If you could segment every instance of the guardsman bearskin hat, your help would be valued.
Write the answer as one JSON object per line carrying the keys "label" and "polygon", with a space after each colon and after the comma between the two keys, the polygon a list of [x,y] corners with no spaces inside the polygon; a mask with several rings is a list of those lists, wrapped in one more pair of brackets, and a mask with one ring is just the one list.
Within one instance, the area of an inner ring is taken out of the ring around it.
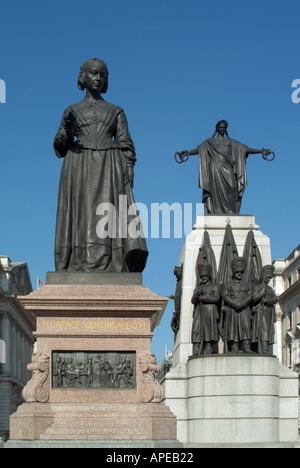
{"label": "guardsman bearskin hat", "polygon": [[246,266],[246,260],[242,257],[237,257],[233,259],[231,265],[232,271],[233,273],[239,270],[245,270]]}
{"label": "guardsman bearskin hat", "polygon": [[200,276],[203,275],[210,276],[211,278],[212,272],[212,266],[208,264],[199,264],[198,267],[198,271]]}

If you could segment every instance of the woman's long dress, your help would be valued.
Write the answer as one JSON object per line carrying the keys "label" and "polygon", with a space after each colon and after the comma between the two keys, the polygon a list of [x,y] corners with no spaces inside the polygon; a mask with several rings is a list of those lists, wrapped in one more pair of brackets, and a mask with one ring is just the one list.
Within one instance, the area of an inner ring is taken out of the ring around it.
{"label": "woman's long dress", "polygon": [[[58,200],[55,246],[55,263],[56,271],[100,271],[119,272],[128,271],[139,272],[144,270],[148,254],[128,177],[127,166],[133,166],[136,160],[134,144],[131,139],[125,114],[122,109],[101,99],[96,101],[86,97],[79,103],[69,107],[64,113],[60,127],[54,141],[54,149],[58,157],[64,157],[60,180]],[[128,232],[128,224],[136,226],[136,235],[129,237]],[[67,130],[70,110],[74,120],[71,133]],[[129,216],[127,210],[131,207]]]}

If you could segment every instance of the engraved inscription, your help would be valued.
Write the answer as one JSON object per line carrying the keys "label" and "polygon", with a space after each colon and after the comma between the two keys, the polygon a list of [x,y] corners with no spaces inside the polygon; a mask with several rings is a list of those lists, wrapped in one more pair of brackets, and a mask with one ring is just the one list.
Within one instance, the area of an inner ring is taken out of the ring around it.
{"label": "engraved inscription", "polygon": [[44,330],[61,330],[65,331],[70,330],[87,331],[96,330],[115,330],[126,331],[130,330],[137,331],[147,330],[146,321],[127,319],[129,320],[113,320],[109,319],[103,320],[94,320],[72,319],[69,320],[41,320],[41,328]]}
{"label": "engraved inscription", "polygon": [[52,351],[52,389],[132,389],[136,388],[136,356],[135,352],[80,352],[78,351],[66,352]]}

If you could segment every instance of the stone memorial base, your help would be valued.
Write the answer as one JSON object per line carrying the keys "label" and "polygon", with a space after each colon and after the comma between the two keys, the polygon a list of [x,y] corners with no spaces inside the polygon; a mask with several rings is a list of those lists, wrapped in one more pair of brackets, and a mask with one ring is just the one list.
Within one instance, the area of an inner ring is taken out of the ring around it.
{"label": "stone memorial base", "polygon": [[115,440],[119,441],[126,440],[153,440],[176,439],[176,429],[174,425],[174,416],[165,404],[120,404],[116,403],[109,405],[99,403],[95,404],[67,403],[44,403],[23,404],[17,412],[11,419],[11,440]]}
{"label": "stone memorial base", "polygon": [[190,358],[186,365],[177,366],[166,375],[164,383],[166,397],[165,402],[177,416],[178,439],[182,442],[188,444],[258,444],[294,442],[298,442],[298,378],[297,374],[280,365],[277,358],[258,355],[251,356],[239,355],[213,355],[204,357]]}
{"label": "stone memorial base", "polygon": [[[154,330],[160,321],[168,300],[158,296],[142,285],[140,275],[91,275],[90,284],[81,284],[81,274],[69,276],[51,273],[47,275],[47,284],[28,296],[20,298],[25,308],[36,317],[37,326],[35,334],[37,340],[32,363],[27,367],[34,375],[22,392],[25,401],[10,418],[10,440],[176,440],[176,418],[162,401],[164,392],[154,376],[159,369],[155,357],[150,351],[150,345]],[[61,280],[67,282],[73,284],[61,284]]]}
{"label": "stone memorial base", "polygon": [[[171,449],[175,449],[177,450],[183,448],[184,445],[175,440],[150,440],[71,440],[10,440],[4,444],[4,449],[31,449],[35,448],[40,449],[121,449],[129,449],[132,454],[131,457],[133,457],[137,449],[143,450],[146,449],[155,449],[163,451]],[[113,451],[111,455],[113,457]]]}

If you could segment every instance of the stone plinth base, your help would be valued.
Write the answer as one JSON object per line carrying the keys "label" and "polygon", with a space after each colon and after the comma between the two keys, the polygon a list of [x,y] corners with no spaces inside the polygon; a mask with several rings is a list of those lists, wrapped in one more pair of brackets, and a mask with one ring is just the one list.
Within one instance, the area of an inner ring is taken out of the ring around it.
{"label": "stone plinth base", "polygon": [[143,285],[143,278],[142,273],[121,273],[89,272],[76,272],[72,273],[66,272],[48,272],[46,276],[47,285],[80,285],[78,286],[87,285],[89,286],[94,285]]}
{"label": "stone plinth base", "polygon": [[133,455],[142,450],[143,459],[151,460],[152,450],[147,459],[147,449],[158,449],[163,453],[172,449],[176,453],[181,453],[192,452],[191,449],[231,449],[235,448],[258,449],[291,449],[300,448],[300,442],[288,443],[267,443],[245,444],[183,444],[174,440],[149,440],[143,441],[139,440],[123,441],[88,441],[84,440],[76,441],[69,440],[61,441],[25,441],[19,440],[14,441],[10,440],[4,444],[4,449],[22,449],[26,448],[65,449],[117,449],[121,448],[126,449],[130,449]]}
{"label": "stone plinth base", "polygon": [[[133,440],[121,441],[109,440],[105,441],[97,440],[93,441],[85,440],[75,441],[77,440],[53,441],[28,441],[18,440],[13,441],[11,440],[4,444],[4,449],[27,449],[25,448],[52,449],[117,449],[121,448],[126,449],[130,449],[134,455],[139,448],[145,458],[147,448],[148,449],[159,449],[163,451],[171,449],[178,449],[183,448],[183,444],[175,440]],[[151,456],[148,458],[150,460]]]}
{"label": "stone plinth base", "polygon": [[[58,277],[53,272],[49,283],[28,296],[20,298],[25,308],[35,316],[37,325],[35,336],[37,341],[32,363],[27,366],[33,375],[22,392],[25,402],[10,419],[10,440],[176,440],[176,418],[162,402],[163,390],[154,375],[160,370],[150,349],[153,332],[160,321],[168,300],[153,293],[141,284],[140,277],[130,276],[131,284],[121,284],[128,280],[129,276],[114,275],[91,275],[91,284],[81,284],[80,276]],[[73,280],[73,284],[57,284],[57,277],[62,281]]]}
{"label": "stone plinth base", "polygon": [[11,440],[172,440],[176,439],[176,420],[170,410],[163,404],[131,404],[127,405],[113,404],[109,405],[101,404],[47,404],[35,403],[33,404],[23,404],[10,419]]}
{"label": "stone plinth base", "polygon": [[185,364],[179,365],[166,375],[164,384],[166,398],[165,402],[176,415],[178,423],[178,438],[181,442],[191,444],[248,444],[294,442],[298,441],[298,385],[297,374],[281,366],[275,357],[235,355],[214,355],[208,357],[192,358]]}

